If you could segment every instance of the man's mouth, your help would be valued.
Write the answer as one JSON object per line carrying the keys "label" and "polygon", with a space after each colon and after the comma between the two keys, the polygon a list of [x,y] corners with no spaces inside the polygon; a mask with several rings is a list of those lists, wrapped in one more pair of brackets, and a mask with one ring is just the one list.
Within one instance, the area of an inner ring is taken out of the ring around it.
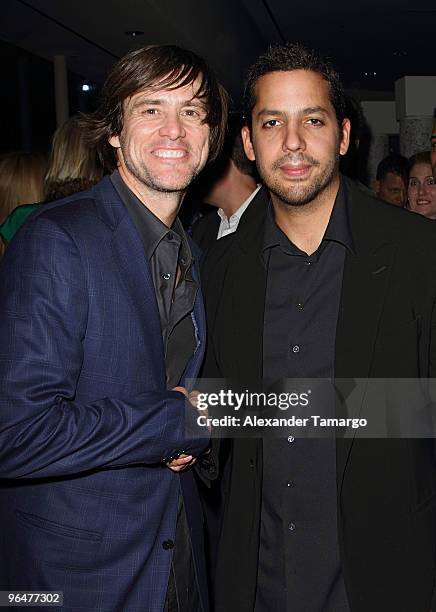
{"label": "man's mouth", "polygon": [[311,165],[303,163],[298,164],[286,163],[281,165],[280,164],[280,169],[286,176],[293,177],[297,178],[306,176],[310,171],[312,167]]}
{"label": "man's mouth", "polygon": [[187,153],[186,149],[157,149],[153,151],[152,150],[152,154],[157,157],[164,159],[177,159],[181,158],[186,157]]}
{"label": "man's mouth", "polygon": [[417,201],[417,205],[420,206],[426,205],[430,204],[430,200],[424,199],[418,199]]}

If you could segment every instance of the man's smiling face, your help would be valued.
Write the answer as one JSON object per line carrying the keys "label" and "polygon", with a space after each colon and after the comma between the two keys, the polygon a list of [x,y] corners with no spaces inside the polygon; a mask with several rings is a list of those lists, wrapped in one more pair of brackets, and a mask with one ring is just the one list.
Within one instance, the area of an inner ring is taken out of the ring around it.
{"label": "man's smiling face", "polygon": [[129,183],[133,182],[143,189],[160,192],[184,192],[206,163],[209,152],[209,126],[205,123],[206,113],[204,101],[195,96],[200,83],[195,82],[189,85],[177,88],[167,89],[153,88],[138,92],[124,102],[123,115],[123,127],[121,133],[110,138],[109,143],[118,149],[119,170]]}

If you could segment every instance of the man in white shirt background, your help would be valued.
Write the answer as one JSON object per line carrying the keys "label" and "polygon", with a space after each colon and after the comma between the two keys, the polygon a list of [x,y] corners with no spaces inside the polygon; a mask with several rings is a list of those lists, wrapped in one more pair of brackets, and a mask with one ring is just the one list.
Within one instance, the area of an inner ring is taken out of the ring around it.
{"label": "man in white shirt background", "polygon": [[241,217],[260,188],[258,181],[254,164],[248,160],[244,152],[241,135],[242,117],[235,113],[230,115],[228,125],[228,131],[223,153],[217,161],[202,173],[195,188],[195,196],[198,201],[205,202],[216,208],[201,218],[193,227],[193,238],[204,251],[216,240],[236,231]]}

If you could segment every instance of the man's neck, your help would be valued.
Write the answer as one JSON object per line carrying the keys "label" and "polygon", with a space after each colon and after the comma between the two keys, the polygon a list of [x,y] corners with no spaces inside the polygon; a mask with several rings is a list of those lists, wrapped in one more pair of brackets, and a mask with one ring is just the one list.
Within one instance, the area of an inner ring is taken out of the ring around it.
{"label": "man's neck", "polygon": [[256,188],[256,184],[252,185],[253,184],[248,185],[244,184],[236,191],[230,194],[225,199],[224,197],[219,206],[223,211],[227,218],[229,218],[236,213],[243,203],[246,201]]}
{"label": "man's neck", "polygon": [[292,243],[296,245],[299,249],[310,255],[317,250],[325,233],[339,188],[339,175],[313,200],[307,204],[300,206],[292,206],[283,202],[273,194],[271,194],[276,223]]}
{"label": "man's neck", "polygon": [[212,205],[222,209],[227,218],[230,218],[241,206],[253,192],[256,188],[256,181],[252,176],[245,174],[238,170],[233,164],[225,176],[220,181],[219,185],[213,191],[213,201],[210,202]]}
{"label": "man's neck", "polygon": [[146,186],[137,179],[122,166],[118,166],[119,174],[126,185],[147,208],[167,226],[171,227],[179,211],[185,192],[180,191],[174,192],[161,192],[150,188]]}

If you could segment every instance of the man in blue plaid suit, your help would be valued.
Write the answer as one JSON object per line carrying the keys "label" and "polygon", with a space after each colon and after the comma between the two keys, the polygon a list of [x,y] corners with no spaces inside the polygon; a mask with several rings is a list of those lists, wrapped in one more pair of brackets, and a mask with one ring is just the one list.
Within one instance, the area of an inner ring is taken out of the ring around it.
{"label": "man in blue plaid suit", "polygon": [[208,434],[196,424],[196,412],[189,402],[189,380],[196,377],[204,354],[205,326],[198,274],[198,252],[185,234],[177,216],[186,188],[207,162],[219,153],[225,129],[227,95],[201,57],[175,46],[151,46],[131,52],[115,65],[104,86],[100,109],[82,120],[89,140],[94,143],[110,175],[90,190],[39,208],[13,239],[1,264],[0,307],[0,589],[35,591],[63,591],[63,610],[146,612],[207,610],[207,594],[203,554],[202,515],[191,467],[207,450]]}

